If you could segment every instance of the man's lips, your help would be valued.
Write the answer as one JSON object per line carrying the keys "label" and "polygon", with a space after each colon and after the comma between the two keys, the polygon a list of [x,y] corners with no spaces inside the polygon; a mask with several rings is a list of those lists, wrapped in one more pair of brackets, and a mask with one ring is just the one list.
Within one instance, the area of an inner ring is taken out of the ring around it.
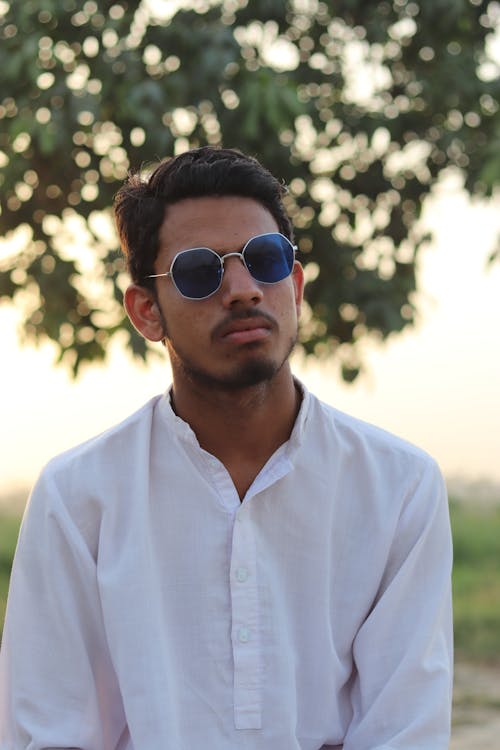
{"label": "man's lips", "polygon": [[254,342],[262,340],[269,336],[275,323],[271,317],[266,315],[259,314],[249,316],[233,318],[217,326],[214,332],[214,337],[225,342],[230,343],[241,344]]}
{"label": "man's lips", "polygon": [[268,337],[270,333],[270,329],[267,327],[254,327],[241,330],[234,330],[227,333],[223,338],[224,342],[235,344],[246,344],[260,341]]}

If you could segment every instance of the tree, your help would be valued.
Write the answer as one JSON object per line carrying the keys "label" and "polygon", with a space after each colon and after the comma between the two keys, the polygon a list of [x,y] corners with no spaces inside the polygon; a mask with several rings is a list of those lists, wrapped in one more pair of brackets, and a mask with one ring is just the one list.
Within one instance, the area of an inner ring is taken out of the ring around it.
{"label": "tree", "polygon": [[121,305],[124,271],[109,217],[113,196],[129,170],[204,142],[237,147],[256,156],[289,185],[288,203],[308,281],[301,344],[306,353],[337,354],[345,379],[355,379],[361,365],[356,342],[367,336],[386,337],[415,321],[416,256],[426,239],[418,222],[422,204],[445,169],[460,169],[468,192],[489,197],[500,178],[499,76],[491,46],[499,15],[498,3],[475,0],[345,0],[334,4],[312,0],[195,0],[179,3],[175,13],[166,2],[46,0],[0,1],[2,91],[0,95],[0,233],[16,240],[16,248],[1,259],[0,295],[16,300],[24,312],[24,332],[29,339],[49,338],[57,344],[61,360],[77,371],[82,362],[104,358],[109,338],[125,326],[136,354],[146,356],[146,345],[125,323]]}

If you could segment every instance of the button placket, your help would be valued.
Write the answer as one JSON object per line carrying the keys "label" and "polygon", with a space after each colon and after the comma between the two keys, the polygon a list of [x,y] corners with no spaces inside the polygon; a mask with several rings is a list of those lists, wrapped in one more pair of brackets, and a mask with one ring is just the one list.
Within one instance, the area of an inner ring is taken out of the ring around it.
{"label": "button placket", "polygon": [[240,508],[235,518],[241,517],[241,521],[234,524],[230,575],[232,618],[232,640],[234,671],[234,720],[236,729],[255,729],[261,727],[261,686],[262,679],[261,652],[259,630],[259,606],[256,576],[256,553],[252,522],[247,510],[243,515]]}

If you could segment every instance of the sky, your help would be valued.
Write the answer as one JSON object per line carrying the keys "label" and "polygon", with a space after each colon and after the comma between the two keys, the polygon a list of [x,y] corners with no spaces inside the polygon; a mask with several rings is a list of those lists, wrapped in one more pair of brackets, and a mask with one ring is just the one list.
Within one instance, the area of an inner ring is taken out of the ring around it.
{"label": "sky", "polygon": [[[420,313],[418,325],[380,345],[368,344],[365,351],[366,372],[352,386],[342,383],[333,362],[320,365],[293,359],[294,372],[320,398],[342,410],[387,429],[424,448],[436,458],[447,478],[500,481],[500,263],[487,267],[487,260],[500,233],[500,206],[471,203],[453,179],[440,188],[423,213],[425,222],[436,231],[433,245],[421,252],[419,273],[420,287],[417,302]],[[134,363],[119,338],[110,348],[108,364],[87,367],[75,383],[64,369],[54,366],[55,352],[49,343],[37,349],[20,346],[17,331],[19,316],[12,304],[1,304],[0,309],[1,384],[0,395],[0,493],[31,486],[43,465],[54,455],[98,433],[122,419],[170,384],[170,369],[163,355],[147,365]]]}

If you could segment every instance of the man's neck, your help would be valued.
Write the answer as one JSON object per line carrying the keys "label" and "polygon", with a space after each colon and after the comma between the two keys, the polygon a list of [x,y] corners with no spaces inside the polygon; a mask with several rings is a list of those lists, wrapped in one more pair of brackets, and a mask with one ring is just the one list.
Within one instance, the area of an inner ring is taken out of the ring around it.
{"label": "man's neck", "polygon": [[270,457],[290,436],[300,407],[301,395],[293,379],[288,363],[285,364],[273,379],[251,387],[235,390],[207,388],[174,376],[172,395],[172,405],[178,416],[188,423],[196,435],[201,447],[216,457],[224,464],[231,476],[241,499],[254,479]]}

